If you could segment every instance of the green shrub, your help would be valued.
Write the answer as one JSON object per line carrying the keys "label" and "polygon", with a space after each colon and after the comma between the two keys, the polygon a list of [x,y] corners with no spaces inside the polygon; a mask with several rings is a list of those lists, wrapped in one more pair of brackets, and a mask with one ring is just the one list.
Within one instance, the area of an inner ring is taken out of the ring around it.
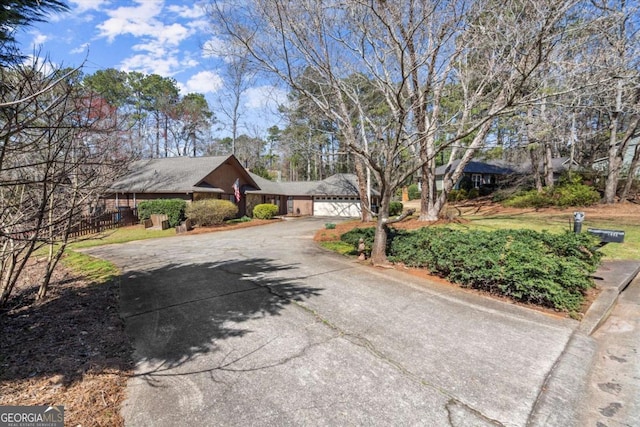
{"label": "green shrub", "polygon": [[545,193],[540,193],[536,190],[531,190],[529,191],[519,193],[503,202],[503,205],[507,207],[524,208],[538,208],[549,207],[554,204],[552,199]]}
{"label": "green shrub", "polygon": [[464,189],[452,189],[447,195],[447,200],[450,202],[454,202],[459,201],[466,200],[468,194],[466,190]]}
{"label": "green shrub", "polygon": [[408,194],[409,200],[413,200],[420,199],[421,197],[421,193],[419,189],[417,184],[411,184],[408,188]]}
{"label": "green shrub", "polygon": [[477,188],[472,188],[468,193],[468,198],[470,199],[474,199],[479,197],[480,195],[480,190]]}
{"label": "green shrub", "polygon": [[403,206],[402,202],[396,201],[391,201],[389,205],[389,216],[397,216],[401,214],[403,210]]}
{"label": "green shrub", "polygon": [[592,187],[579,183],[572,183],[554,188],[553,193],[554,204],[559,207],[580,206],[589,206],[597,203],[600,199],[600,194]]}
{"label": "green shrub", "polygon": [[375,233],[375,228],[371,227],[365,228],[355,228],[345,233],[340,236],[340,240],[346,243],[351,244],[356,250],[359,243],[359,239],[363,237],[366,248],[371,248],[373,244]]}
{"label": "green shrub", "polygon": [[562,179],[559,184],[550,189],[545,189],[542,193],[538,193],[535,189],[523,193],[519,193],[503,202],[505,206],[509,207],[526,208],[531,207],[538,208],[554,206],[563,208],[573,206],[589,206],[598,202],[600,198],[598,191],[592,187],[581,183],[581,179],[578,175],[571,177]]}
{"label": "green shrub", "polygon": [[325,229],[334,229],[336,228],[336,224],[334,223],[325,223]]}
{"label": "green shrub", "polygon": [[189,218],[199,226],[208,226],[222,224],[226,219],[230,219],[234,217],[238,214],[238,207],[233,203],[231,201],[219,199],[208,199],[192,202],[187,208],[186,215]]}
{"label": "green shrub", "polygon": [[253,214],[254,218],[261,219],[272,219],[278,212],[278,206],[271,204],[257,204],[253,210]]}
{"label": "green shrub", "polygon": [[176,227],[182,221],[185,219],[186,201],[179,199],[159,199],[155,200],[143,201],[137,205],[138,216],[140,220],[145,220],[150,218],[152,214],[162,214],[167,215],[170,227]]}
{"label": "green shrub", "polygon": [[507,190],[496,190],[492,195],[492,202],[497,203],[501,203],[505,201],[511,197],[511,193]]}
{"label": "green shrub", "polygon": [[596,239],[586,234],[567,233],[559,235],[529,230],[463,231],[430,227],[411,232],[401,232],[394,236],[389,248],[389,259],[416,267],[426,267],[432,272],[460,285],[510,297],[515,300],[567,311],[574,311],[580,308],[586,290],[593,285],[590,276],[599,265],[601,254],[588,249],[596,245]]}

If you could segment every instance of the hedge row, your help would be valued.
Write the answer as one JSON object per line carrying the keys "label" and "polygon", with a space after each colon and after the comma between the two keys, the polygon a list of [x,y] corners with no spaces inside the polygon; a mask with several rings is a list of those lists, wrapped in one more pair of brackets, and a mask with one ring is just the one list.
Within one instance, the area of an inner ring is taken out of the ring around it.
{"label": "hedge row", "polygon": [[[404,263],[409,266],[428,268],[432,273],[465,287],[474,288],[509,297],[517,301],[530,303],[565,311],[577,311],[583,301],[585,292],[593,283],[590,277],[600,263],[601,254],[591,249],[597,244],[596,239],[587,234],[564,233],[559,235],[529,230],[466,231],[429,227],[414,231],[395,231],[389,236],[388,255],[391,261]],[[342,240],[356,245],[359,238],[363,237],[368,248],[373,242],[374,228],[363,229],[355,229],[341,236]]]}
{"label": "hedge row", "polygon": [[137,204],[137,209],[139,220],[145,220],[150,218],[152,214],[162,214],[167,215],[170,227],[176,227],[179,223],[185,219],[186,201],[179,199],[159,199],[155,200],[143,201]]}

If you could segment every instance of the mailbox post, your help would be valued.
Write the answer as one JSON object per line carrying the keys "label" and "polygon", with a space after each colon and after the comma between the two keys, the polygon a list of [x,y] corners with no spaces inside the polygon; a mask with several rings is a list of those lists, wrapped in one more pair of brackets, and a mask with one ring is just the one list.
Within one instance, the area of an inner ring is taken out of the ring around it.
{"label": "mailbox post", "polygon": [[578,234],[581,233],[582,228],[582,224],[584,221],[585,216],[584,212],[574,212],[574,218],[573,229],[574,233]]}

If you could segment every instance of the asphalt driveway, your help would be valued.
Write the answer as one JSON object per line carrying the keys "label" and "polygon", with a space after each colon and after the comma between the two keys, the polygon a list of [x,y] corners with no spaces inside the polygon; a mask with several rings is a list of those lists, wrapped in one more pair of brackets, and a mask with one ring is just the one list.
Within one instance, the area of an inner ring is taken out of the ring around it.
{"label": "asphalt driveway", "polygon": [[[321,219],[302,219],[231,231],[136,242],[90,249],[89,253],[115,262],[121,269],[121,312],[135,347],[136,376],[129,381],[127,400],[123,412],[129,426],[228,425],[367,425],[508,426],[545,425],[549,408],[539,409],[549,377],[572,336],[578,322],[491,300],[391,270],[373,269],[315,246],[312,234],[326,222]],[[567,410],[566,418],[572,419],[571,409],[556,401],[558,411]]]}

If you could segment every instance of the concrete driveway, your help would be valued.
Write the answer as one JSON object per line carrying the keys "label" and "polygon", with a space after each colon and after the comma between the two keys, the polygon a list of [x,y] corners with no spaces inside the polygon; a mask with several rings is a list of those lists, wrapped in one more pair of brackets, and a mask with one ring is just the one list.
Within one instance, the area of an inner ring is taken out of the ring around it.
{"label": "concrete driveway", "polygon": [[568,426],[575,415],[565,402],[549,399],[543,392],[578,323],[488,299],[391,270],[372,269],[317,247],[312,240],[313,233],[325,224],[323,219],[302,219],[231,231],[136,242],[90,249],[90,254],[111,260],[124,270],[121,279],[121,312],[135,347],[136,376],[129,381],[127,401],[123,410],[128,426],[263,425],[352,425],[507,426],[548,425],[551,418]]}

